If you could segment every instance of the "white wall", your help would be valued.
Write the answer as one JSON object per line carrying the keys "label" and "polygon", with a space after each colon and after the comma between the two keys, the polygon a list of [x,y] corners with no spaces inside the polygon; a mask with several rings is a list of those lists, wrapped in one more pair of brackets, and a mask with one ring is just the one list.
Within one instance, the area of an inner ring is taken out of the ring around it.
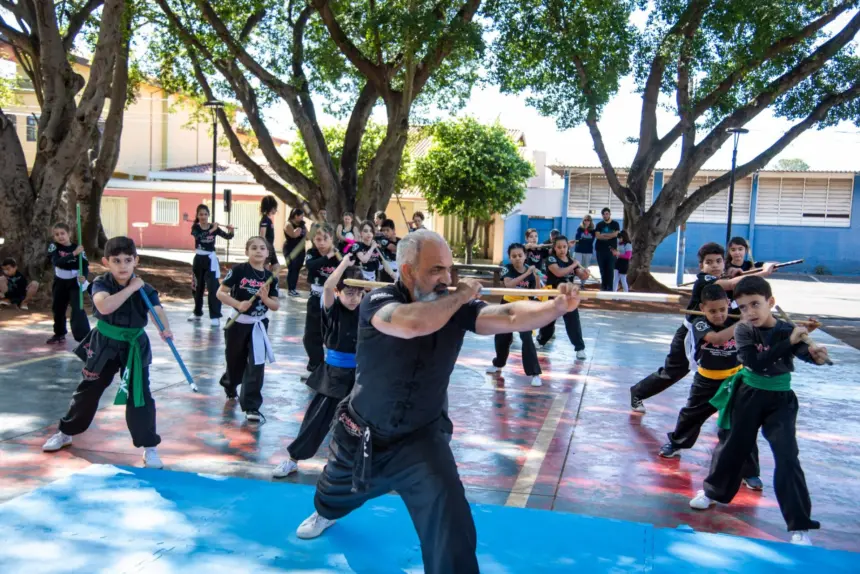
{"label": "white wall", "polygon": [[561,212],[562,199],[563,193],[563,189],[541,188],[535,188],[530,187],[527,190],[526,199],[511,211],[519,211],[530,216],[541,217],[558,217]]}

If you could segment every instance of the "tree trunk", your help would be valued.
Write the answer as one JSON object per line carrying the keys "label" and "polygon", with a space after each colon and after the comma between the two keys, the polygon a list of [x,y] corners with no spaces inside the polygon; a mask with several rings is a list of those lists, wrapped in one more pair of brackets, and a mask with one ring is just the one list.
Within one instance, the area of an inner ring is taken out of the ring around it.
{"label": "tree trunk", "polygon": [[4,257],[15,257],[24,272],[30,277],[39,276],[32,269],[25,266],[25,248],[27,236],[27,226],[20,224],[30,220],[34,198],[34,194],[28,177],[26,161],[22,147],[14,127],[0,110],[0,191],[0,235],[4,240],[4,244],[0,246],[0,254]]}
{"label": "tree trunk", "polygon": [[408,108],[403,112],[403,106],[398,102],[386,102],[388,110],[388,125],[386,135],[362,177],[356,199],[355,214],[362,219],[372,219],[374,212],[383,209],[387,206],[394,191],[394,186],[402,160],[403,151],[406,145],[408,137]]}
{"label": "tree trunk", "polygon": [[670,292],[671,290],[654,278],[650,272],[650,268],[656,248],[668,234],[662,234],[655,231],[654,216],[646,214],[639,219],[635,228],[627,230],[631,235],[633,250],[628,272],[630,290],[642,292]]}

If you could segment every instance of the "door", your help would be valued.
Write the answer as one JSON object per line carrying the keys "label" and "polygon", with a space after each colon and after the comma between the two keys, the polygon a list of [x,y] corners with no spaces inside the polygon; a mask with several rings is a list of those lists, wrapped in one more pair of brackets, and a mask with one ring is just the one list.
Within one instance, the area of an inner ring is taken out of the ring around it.
{"label": "door", "polygon": [[533,228],[537,230],[538,234],[538,243],[547,243],[550,237],[550,233],[553,228],[553,219],[549,218],[540,218],[530,217],[528,220],[528,228]]}
{"label": "door", "polygon": [[103,196],[101,202],[101,221],[106,235],[108,239],[118,236],[124,236],[129,235],[127,219],[128,212],[127,203],[127,198],[121,197],[117,197]]}
{"label": "door", "polygon": [[[259,209],[260,201],[232,201],[230,216],[221,209],[216,214],[216,221],[221,225],[226,225],[229,219],[230,224],[234,226],[234,237],[230,242],[231,251],[236,250],[244,251],[245,242],[251,237],[259,235],[260,214]],[[221,251],[226,251],[228,242],[224,239],[219,237],[216,241],[216,248]],[[211,203],[211,199],[207,204]]]}

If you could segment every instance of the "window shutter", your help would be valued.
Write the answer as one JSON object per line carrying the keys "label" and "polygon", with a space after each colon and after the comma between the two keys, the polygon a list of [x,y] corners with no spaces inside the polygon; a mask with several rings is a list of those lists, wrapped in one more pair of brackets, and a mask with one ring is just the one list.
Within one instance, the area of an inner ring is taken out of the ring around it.
{"label": "window shutter", "polygon": [[756,211],[756,224],[774,225],[778,224],[781,178],[771,178],[759,177]]}
{"label": "window shutter", "polygon": [[155,198],[153,206],[153,223],[163,225],[177,225],[179,222],[179,200],[175,199]]}
{"label": "window shutter", "polygon": [[568,217],[581,218],[590,210],[590,176],[586,175],[571,175],[569,181]]}

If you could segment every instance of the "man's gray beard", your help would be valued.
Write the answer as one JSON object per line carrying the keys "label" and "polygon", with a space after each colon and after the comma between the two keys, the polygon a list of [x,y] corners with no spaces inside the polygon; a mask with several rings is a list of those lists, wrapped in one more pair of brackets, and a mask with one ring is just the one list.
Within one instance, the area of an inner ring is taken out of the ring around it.
{"label": "man's gray beard", "polygon": [[431,291],[431,292],[426,294],[422,294],[417,288],[414,288],[412,293],[414,301],[419,302],[431,302],[436,300],[440,297],[448,294],[447,290],[442,292]]}

